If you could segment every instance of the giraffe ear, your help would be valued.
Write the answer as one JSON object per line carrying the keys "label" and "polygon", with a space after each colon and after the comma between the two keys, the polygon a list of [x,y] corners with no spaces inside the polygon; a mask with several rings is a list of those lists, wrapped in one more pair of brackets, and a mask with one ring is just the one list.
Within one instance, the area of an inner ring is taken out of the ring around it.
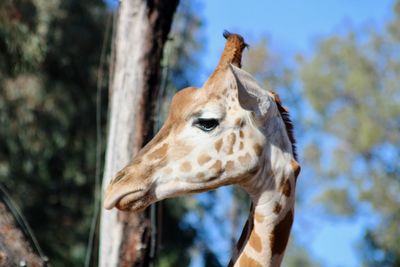
{"label": "giraffe ear", "polygon": [[267,91],[262,89],[258,84],[256,80],[247,72],[231,64],[230,65],[230,69],[234,77],[238,90],[238,97],[240,105],[245,109],[251,111],[255,112],[256,116],[263,117],[267,114],[272,100]]}

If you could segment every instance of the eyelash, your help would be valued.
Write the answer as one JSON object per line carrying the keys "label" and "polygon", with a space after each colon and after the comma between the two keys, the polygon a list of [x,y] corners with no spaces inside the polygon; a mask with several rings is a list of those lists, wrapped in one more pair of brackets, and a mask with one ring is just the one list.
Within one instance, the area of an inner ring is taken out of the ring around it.
{"label": "eyelash", "polygon": [[210,132],[216,128],[219,124],[219,121],[216,119],[209,119],[199,118],[192,124],[196,127],[200,129],[205,132]]}

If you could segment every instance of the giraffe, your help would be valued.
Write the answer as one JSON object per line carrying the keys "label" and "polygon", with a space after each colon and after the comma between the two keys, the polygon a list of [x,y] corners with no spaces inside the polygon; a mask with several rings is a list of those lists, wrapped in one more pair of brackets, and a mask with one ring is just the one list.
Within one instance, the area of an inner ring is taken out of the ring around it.
{"label": "giraffe", "polygon": [[241,35],[224,32],[226,44],[217,67],[201,88],[190,87],[180,91],[173,97],[168,117],[158,133],[136,156],[131,163],[117,173],[105,191],[104,206],[107,210],[115,207],[121,210],[142,211],[152,203],[164,199],[212,190],[225,185],[237,184],[249,194],[252,204],[247,222],[228,266],[245,267],[280,266],[288,240],[294,216],[295,186],[300,167],[296,159],[295,142],[287,109],[283,107],[277,94],[262,89],[250,74],[241,69],[242,52],[247,45]]}

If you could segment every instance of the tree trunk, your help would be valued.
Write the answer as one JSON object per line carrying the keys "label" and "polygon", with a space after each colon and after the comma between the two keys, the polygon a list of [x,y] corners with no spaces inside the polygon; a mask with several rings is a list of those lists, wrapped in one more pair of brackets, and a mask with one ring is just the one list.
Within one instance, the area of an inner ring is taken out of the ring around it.
{"label": "tree trunk", "polygon": [[[103,190],[109,183],[114,174],[127,164],[138,151],[153,135],[154,116],[153,112],[154,104],[158,91],[160,76],[160,63],[164,45],[171,27],[172,19],[179,0],[125,0],[120,2],[115,41],[115,58],[114,67],[111,71],[113,77],[110,90],[110,110],[108,136],[103,184]],[[131,266],[148,266],[149,222],[148,215],[144,213],[139,214],[122,212],[115,210],[107,211],[103,209],[101,217],[99,266],[104,267]]]}
{"label": "tree trunk", "polygon": [[44,265],[43,261],[41,260],[39,256],[35,254],[27,241],[22,233],[17,227],[13,216],[9,212],[4,204],[0,200],[0,267],[15,266],[19,266],[40,267]]}

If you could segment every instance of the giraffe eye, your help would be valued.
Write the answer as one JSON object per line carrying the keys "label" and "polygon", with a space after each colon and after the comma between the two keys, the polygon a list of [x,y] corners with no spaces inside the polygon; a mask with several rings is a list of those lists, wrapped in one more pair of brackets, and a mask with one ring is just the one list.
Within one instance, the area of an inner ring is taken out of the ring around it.
{"label": "giraffe eye", "polygon": [[209,132],[216,128],[219,124],[219,121],[216,119],[209,119],[199,118],[192,124],[196,127],[206,132]]}

